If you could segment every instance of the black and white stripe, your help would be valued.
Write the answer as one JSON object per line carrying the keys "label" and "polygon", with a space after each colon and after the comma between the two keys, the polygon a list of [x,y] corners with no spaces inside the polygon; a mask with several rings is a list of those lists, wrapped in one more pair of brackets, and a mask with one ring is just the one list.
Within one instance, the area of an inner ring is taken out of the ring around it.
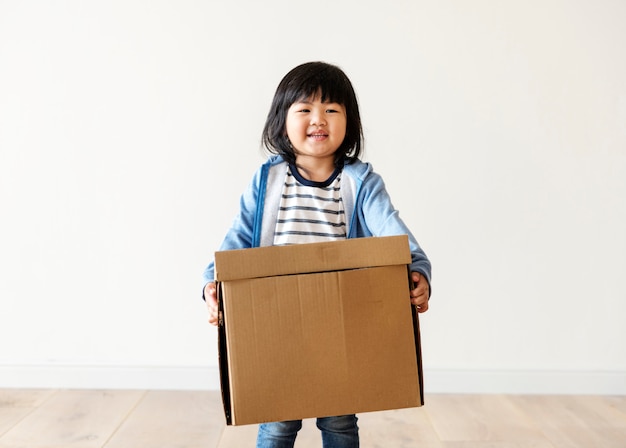
{"label": "black and white stripe", "polygon": [[335,173],[329,181],[320,183],[302,180],[298,174],[294,176],[290,168],[283,188],[274,237],[274,245],[284,245],[337,240],[346,238],[346,229],[344,208],[340,192],[341,180],[341,173]]}

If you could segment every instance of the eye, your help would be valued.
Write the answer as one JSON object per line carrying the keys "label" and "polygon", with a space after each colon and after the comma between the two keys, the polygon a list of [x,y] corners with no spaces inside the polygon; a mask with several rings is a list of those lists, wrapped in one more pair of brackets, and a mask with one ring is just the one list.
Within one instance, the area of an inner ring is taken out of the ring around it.
{"label": "eye", "polygon": [[341,112],[343,109],[344,108],[340,105],[336,103],[332,103],[327,105],[326,113],[341,113]]}
{"label": "eye", "polygon": [[294,113],[306,113],[310,112],[310,108],[311,107],[306,104],[302,103],[296,103],[291,106],[291,111]]}

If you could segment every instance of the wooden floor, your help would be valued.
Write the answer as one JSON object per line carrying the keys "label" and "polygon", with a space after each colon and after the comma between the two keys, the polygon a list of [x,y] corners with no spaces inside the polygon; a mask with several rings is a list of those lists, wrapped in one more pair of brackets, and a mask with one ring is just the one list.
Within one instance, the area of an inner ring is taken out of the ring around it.
{"label": "wooden floor", "polygon": [[[254,447],[257,426],[225,427],[219,393],[210,391],[129,391],[75,390],[9,390],[0,390],[0,448],[165,448]],[[420,408],[360,414],[359,421],[362,448],[397,448],[410,447],[433,448],[626,448],[626,397],[570,396],[451,395],[427,395],[426,406]],[[321,447],[321,440],[313,420],[306,420],[296,443],[297,448]]]}

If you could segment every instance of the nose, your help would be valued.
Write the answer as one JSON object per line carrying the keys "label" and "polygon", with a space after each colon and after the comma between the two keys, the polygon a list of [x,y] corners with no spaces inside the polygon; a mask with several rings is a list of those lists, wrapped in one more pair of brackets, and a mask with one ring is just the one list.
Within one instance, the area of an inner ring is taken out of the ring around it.
{"label": "nose", "polygon": [[311,113],[310,125],[315,126],[323,126],[327,124],[323,113],[324,112],[318,111]]}

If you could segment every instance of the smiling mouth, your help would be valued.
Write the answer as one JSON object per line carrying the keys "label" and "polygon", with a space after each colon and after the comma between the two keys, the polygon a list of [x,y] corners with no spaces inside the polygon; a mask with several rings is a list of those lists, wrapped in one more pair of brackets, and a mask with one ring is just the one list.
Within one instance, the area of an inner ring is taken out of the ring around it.
{"label": "smiling mouth", "polygon": [[313,134],[308,134],[309,139],[310,138],[317,139],[322,139],[328,137],[328,134],[324,133],[311,133]]}

